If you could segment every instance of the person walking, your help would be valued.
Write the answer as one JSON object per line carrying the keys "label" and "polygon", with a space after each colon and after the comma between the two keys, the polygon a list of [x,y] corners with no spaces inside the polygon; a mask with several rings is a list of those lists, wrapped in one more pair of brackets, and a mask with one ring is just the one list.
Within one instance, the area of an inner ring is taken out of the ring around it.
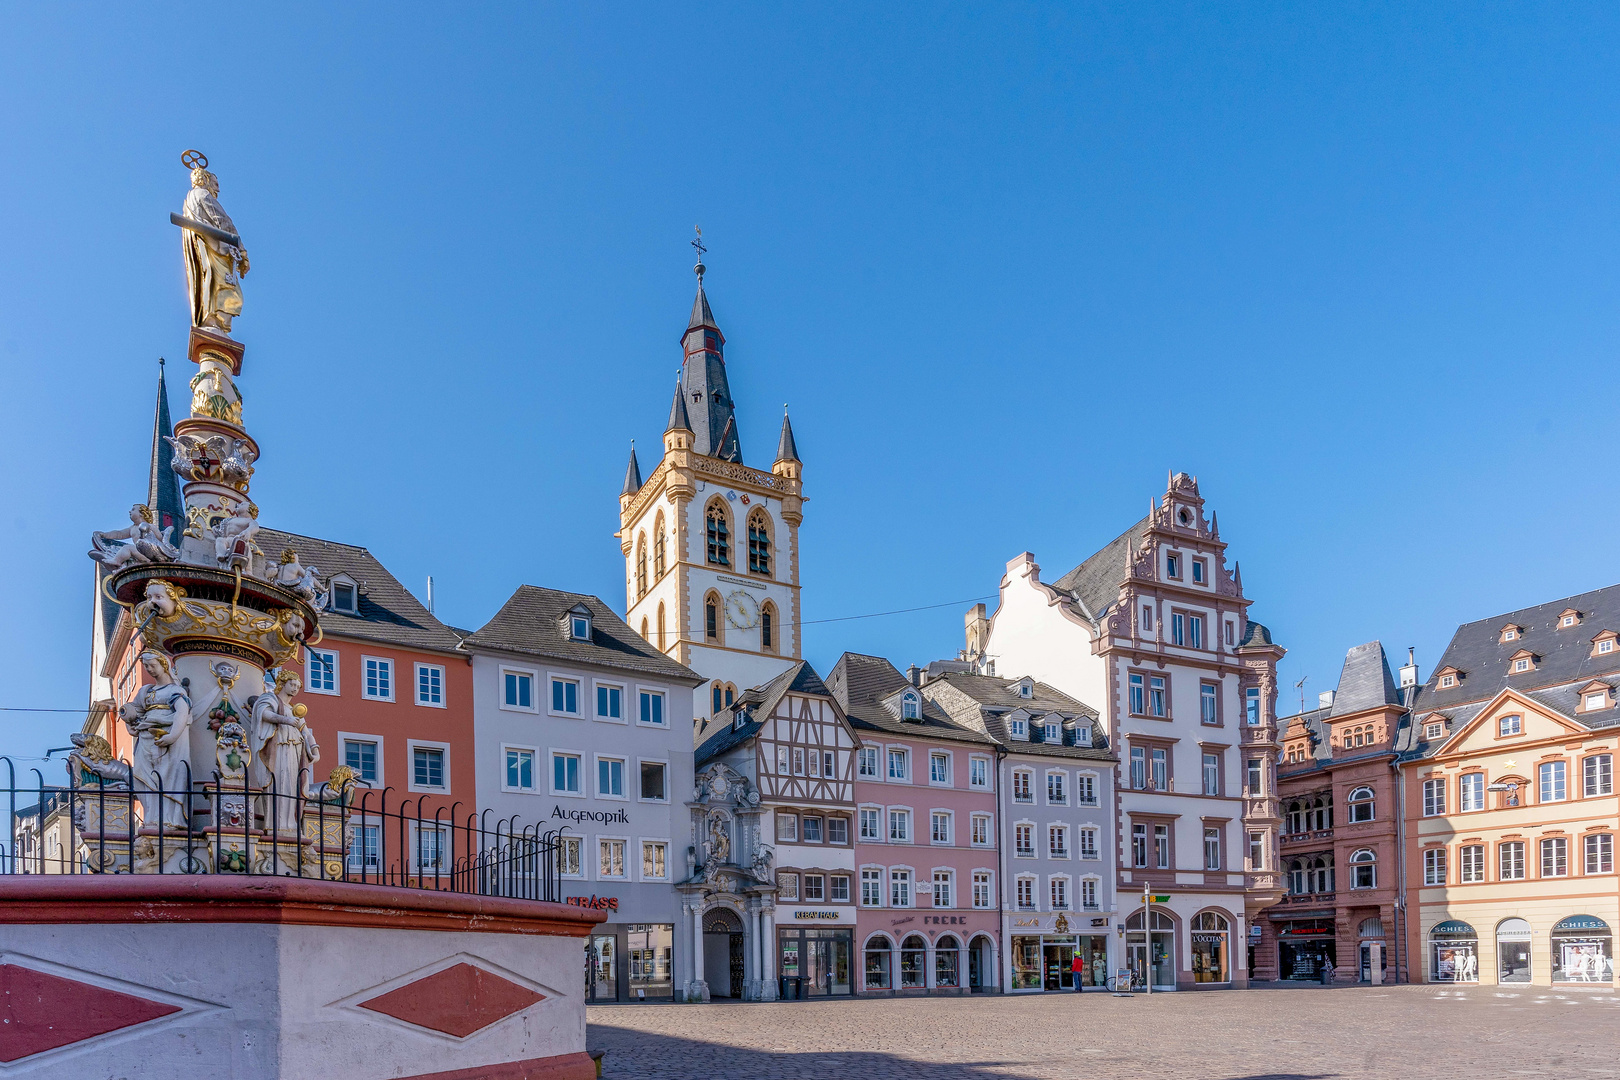
{"label": "person walking", "polygon": [[1082,992],[1083,984],[1084,965],[1082,954],[1077,950],[1073,955],[1071,966],[1074,988],[1076,993]]}

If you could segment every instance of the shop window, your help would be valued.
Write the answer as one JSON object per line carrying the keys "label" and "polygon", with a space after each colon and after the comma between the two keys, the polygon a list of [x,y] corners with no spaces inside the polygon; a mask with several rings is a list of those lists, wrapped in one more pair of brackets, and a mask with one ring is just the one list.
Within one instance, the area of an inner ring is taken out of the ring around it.
{"label": "shop window", "polygon": [[891,964],[892,950],[889,940],[880,935],[876,935],[866,943],[864,952],[865,962],[865,986],[869,989],[888,989],[892,988],[891,977]]}
{"label": "shop window", "polygon": [[1437,982],[1474,983],[1478,981],[1478,947],[1477,934],[1471,925],[1458,920],[1449,920],[1436,925],[1430,932],[1430,980]]}
{"label": "shop window", "polygon": [[926,956],[926,945],[923,938],[917,935],[909,935],[902,943],[900,953],[900,988],[921,988],[925,986]]}
{"label": "shop window", "polygon": [[960,974],[960,959],[961,949],[958,939],[951,935],[945,935],[935,945],[935,985],[941,987],[957,987],[961,985]]}
{"label": "shop window", "polygon": [[1216,912],[1202,912],[1193,919],[1191,930],[1193,981],[1197,983],[1222,983],[1230,981],[1229,956],[1230,923],[1226,917]]}
{"label": "shop window", "polygon": [[1563,919],[1554,925],[1550,934],[1552,981],[1556,983],[1612,983],[1613,977],[1612,932],[1606,921],[1590,915],[1575,915]]}

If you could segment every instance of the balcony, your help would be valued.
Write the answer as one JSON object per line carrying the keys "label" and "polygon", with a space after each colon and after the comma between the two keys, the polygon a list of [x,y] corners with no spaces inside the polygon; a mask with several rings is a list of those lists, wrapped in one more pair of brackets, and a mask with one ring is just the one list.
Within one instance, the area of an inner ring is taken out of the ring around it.
{"label": "balcony", "polygon": [[1279,836],[1280,844],[1293,844],[1308,843],[1333,839],[1334,835],[1333,828],[1322,829],[1291,833],[1285,833]]}

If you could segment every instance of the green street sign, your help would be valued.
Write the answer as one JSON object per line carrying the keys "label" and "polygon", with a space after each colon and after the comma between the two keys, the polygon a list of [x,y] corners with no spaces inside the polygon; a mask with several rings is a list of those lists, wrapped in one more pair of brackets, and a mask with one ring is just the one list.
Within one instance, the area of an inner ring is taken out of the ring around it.
{"label": "green street sign", "polygon": [[1150,903],[1166,904],[1170,902],[1171,898],[1168,894],[1153,894],[1149,899]]}

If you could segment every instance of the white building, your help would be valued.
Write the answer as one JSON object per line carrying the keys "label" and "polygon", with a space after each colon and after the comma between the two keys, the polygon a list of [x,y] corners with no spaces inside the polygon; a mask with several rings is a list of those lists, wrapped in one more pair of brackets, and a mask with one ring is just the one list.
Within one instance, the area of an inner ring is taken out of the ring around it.
{"label": "white building", "polygon": [[[1119,884],[1126,922],[1126,964],[1161,988],[1247,985],[1246,934],[1257,912],[1281,898],[1275,872],[1278,817],[1276,794],[1275,664],[1284,652],[1273,644],[1265,627],[1249,621],[1239,572],[1226,566],[1226,547],[1192,477],[1177,473],[1144,519],[1050,585],[1043,582],[1033,556],[1024,552],[1008,564],[996,612],[984,624],[969,626],[969,653],[1098,705],[1109,743],[1120,759]],[[1169,896],[1144,926],[1143,892]]]}
{"label": "white building", "polygon": [[621,530],[617,533],[626,562],[627,621],[664,654],[702,674],[710,684],[699,706],[710,717],[731,704],[741,690],[768,683],[801,656],[798,535],[803,503],[800,463],[790,425],[784,414],[776,460],[769,471],[745,466],[723,356],[724,342],[703,290],[700,264],[698,290],[683,341],[683,363],[664,437],[664,457],[644,482],[633,448],[620,501]]}
{"label": "white building", "polygon": [[651,648],[595,597],[523,585],[488,623],[465,640],[462,647],[472,656],[477,806],[492,811],[490,822],[509,819],[517,826],[567,827],[559,859],[564,901],[607,910],[610,918],[589,938],[587,1001],[666,999],[680,994],[673,975],[678,965],[690,964],[691,926],[678,918],[680,900],[673,885],[691,872],[690,829],[686,804],[693,791],[692,698],[699,676]]}

